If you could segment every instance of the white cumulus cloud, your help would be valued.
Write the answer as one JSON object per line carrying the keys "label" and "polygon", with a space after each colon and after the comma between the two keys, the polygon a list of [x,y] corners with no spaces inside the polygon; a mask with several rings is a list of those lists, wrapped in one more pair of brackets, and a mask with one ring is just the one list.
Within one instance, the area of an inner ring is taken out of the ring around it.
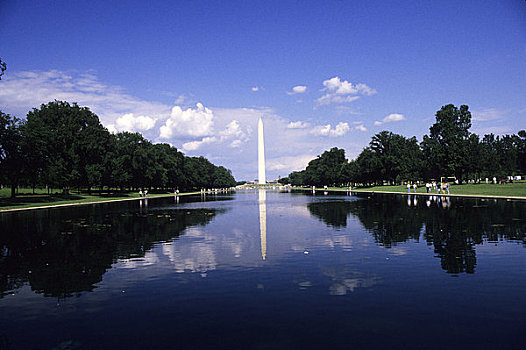
{"label": "white cumulus cloud", "polygon": [[246,137],[246,135],[241,129],[239,121],[235,120],[232,120],[225,128],[224,130],[219,133],[219,134],[223,140],[226,139],[230,137],[235,137],[242,138]]}
{"label": "white cumulus cloud", "polygon": [[242,140],[238,139],[233,141],[229,144],[229,147],[233,148],[237,148],[241,146],[243,142]]}
{"label": "white cumulus cloud", "polygon": [[310,124],[305,122],[299,121],[295,121],[297,122],[290,122],[287,126],[288,129],[304,129],[310,126]]}
{"label": "white cumulus cloud", "polygon": [[[3,110],[20,117],[26,114],[30,109],[55,100],[61,100],[71,102],[77,102],[79,106],[87,106],[98,115],[102,123],[112,132],[133,128],[134,130],[153,131],[153,128],[147,129],[155,121],[165,118],[170,113],[170,106],[162,103],[144,100],[126,93],[121,87],[108,85],[100,82],[96,75],[90,72],[81,73],[74,71],[68,73],[51,69],[50,71],[28,71],[14,72],[1,81],[0,96],[0,104]],[[120,130],[117,122],[120,118]],[[129,115],[133,115],[132,119]]]}
{"label": "white cumulus cloud", "polygon": [[377,126],[381,125],[385,123],[396,122],[406,120],[406,119],[403,114],[393,113],[393,114],[389,114],[389,115],[382,119],[382,121],[376,121],[375,120],[374,125]]}
{"label": "white cumulus cloud", "polygon": [[346,122],[341,122],[337,124],[335,128],[332,128],[331,124],[329,124],[322,126],[317,126],[312,129],[311,133],[318,136],[325,136],[336,137],[345,135],[350,129],[349,124]]}
{"label": "white cumulus cloud", "polygon": [[151,129],[155,126],[156,120],[147,116],[139,116],[135,117],[133,113],[128,113],[116,119],[115,124],[108,125],[108,129],[111,131],[115,130],[118,131],[128,131],[132,132],[141,131],[146,131]]}
{"label": "white cumulus cloud", "polygon": [[368,130],[367,129],[363,124],[361,124],[354,127],[355,130],[356,128],[356,130],[364,132]]}
{"label": "white cumulus cloud", "polygon": [[287,94],[292,95],[297,94],[301,94],[306,92],[307,90],[307,86],[299,85],[298,86],[294,86],[291,91],[287,92]]}
{"label": "white cumulus cloud", "polygon": [[259,91],[259,87],[255,86],[256,87],[252,87],[251,89],[254,93],[255,92]]}
{"label": "white cumulus cloud", "polygon": [[185,110],[178,106],[173,106],[170,116],[160,128],[160,138],[167,139],[171,138],[175,135],[197,137],[210,135],[213,130],[214,116],[212,110],[203,106],[201,103],[197,103],[195,108],[188,108]]}
{"label": "white cumulus cloud", "polygon": [[183,144],[183,149],[187,151],[192,151],[196,150],[203,145],[212,143],[217,142],[217,138],[215,137],[205,137],[200,141],[195,141],[187,142]]}
{"label": "white cumulus cloud", "polygon": [[346,80],[342,80],[337,76],[323,81],[324,88],[321,90],[327,92],[323,96],[317,99],[318,105],[325,105],[333,103],[346,103],[351,102],[360,98],[360,95],[370,96],[376,94],[376,90],[362,83],[354,84]]}

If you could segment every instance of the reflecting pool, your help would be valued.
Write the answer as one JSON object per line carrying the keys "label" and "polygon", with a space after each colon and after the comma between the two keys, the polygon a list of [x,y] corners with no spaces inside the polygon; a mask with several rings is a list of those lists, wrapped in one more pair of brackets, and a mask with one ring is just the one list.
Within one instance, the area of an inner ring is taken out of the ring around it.
{"label": "reflecting pool", "polygon": [[495,200],[400,195],[286,192],[260,190],[216,195],[174,197],[56,209],[48,209],[0,214],[0,349],[313,349],[390,348],[409,349],[480,348],[518,349],[526,346],[522,340],[526,325],[526,201]]}

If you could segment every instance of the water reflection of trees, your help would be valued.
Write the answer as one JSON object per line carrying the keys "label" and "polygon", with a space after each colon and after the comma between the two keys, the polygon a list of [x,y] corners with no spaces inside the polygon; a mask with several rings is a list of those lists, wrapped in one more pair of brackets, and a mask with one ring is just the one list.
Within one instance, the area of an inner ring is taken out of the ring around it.
{"label": "water reflection of trees", "polygon": [[0,297],[20,287],[28,282],[33,290],[47,296],[62,297],[72,296],[81,292],[93,290],[104,274],[118,258],[141,258],[156,242],[169,240],[180,235],[184,229],[190,226],[207,224],[218,211],[213,209],[168,209],[139,212],[129,211],[104,213],[99,209],[92,209],[83,208],[80,212],[51,210],[36,211],[0,216]]}
{"label": "water reflection of trees", "polygon": [[436,196],[431,197],[388,195],[375,194],[366,199],[349,201],[317,202],[308,205],[310,212],[328,225],[339,227],[346,225],[347,216],[351,214],[357,217],[365,228],[370,232],[378,244],[390,248],[401,242],[412,240],[418,241],[423,237],[428,244],[433,246],[435,254],[440,258],[442,268],[449,273],[474,273],[476,264],[475,246],[485,242],[512,241],[526,246],[526,206],[524,202],[514,201],[456,198],[452,199]]}
{"label": "water reflection of trees", "polygon": [[325,201],[313,202],[306,204],[311,214],[323,221],[326,225],[331,226],[337,228],[341,227],[345,227],[347,223],[347,216],[349,215],[351,206],[351,202],[347,201],[334,200],[330,201]]}

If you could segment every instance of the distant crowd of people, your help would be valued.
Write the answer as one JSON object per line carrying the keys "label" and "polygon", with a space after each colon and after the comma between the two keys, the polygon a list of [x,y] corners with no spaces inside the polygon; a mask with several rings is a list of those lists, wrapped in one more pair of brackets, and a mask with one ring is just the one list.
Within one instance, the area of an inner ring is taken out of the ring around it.
{"label": "distant crowd of people", "polygon": [[[450,192],[450,184],[451,183],[447,182],[438,183],[434,181],[433,182],[429,182],[425,183],[426,193],[449,194]],[[418,188],[418,184],[416,182],[412,184],[409,182],[407,182],[407,193],[411,193],[411,187],[416,194]]]}

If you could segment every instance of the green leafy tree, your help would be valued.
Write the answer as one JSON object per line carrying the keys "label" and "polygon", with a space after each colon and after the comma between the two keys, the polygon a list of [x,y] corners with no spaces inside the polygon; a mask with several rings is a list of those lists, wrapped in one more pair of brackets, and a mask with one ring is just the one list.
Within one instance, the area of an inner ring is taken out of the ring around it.
{"label": "green leafy tree", "polygon": [[482,147],[479,136],[475,134],[471,134],[467,141],[466,169],[467,173],[472,177],[477,178],[477,179],[481,177],[482,169],[482,164],[481,160],[482,156]]}
{"label": "green leafy tree", "polygon": [[109,137],[107,130],[101,125],[99,118],[86,107],[80,107],[75,103],[71,104],[63,101],[55,101],[44,105],[28,113],[24,131],[30,147],[34,153],[31,158],[42,165],[42,179],[45,183],[57,188],[62,188],[66,193],[70,188],[84,186],[89,187],[93,184],[102,180],[103,169],[101,168]]}
{"label": "green leafy tree", "polygon": [[526,174],[526,130],[522,130],[518,132],[517,137],[518,162],[518,167],[519,171],[522,175]]}
{"label": "green leafy tree", "polygon": [[0,180],[4,183],[11,185],[11,197],[14,198],[16,194],[16,188],[19,184],[25,167],[24,156],[22,145],[22,139],[21,128],[22,122],[17,118],[4,113],[0,110]]}
{"label": "green leafy tree", "polygon": [[347,161],[345,157],[345,150],[334,147],[328,151],[326,151],[315,159],[310,161],[305,171],[304,180],[306,184],[320,186],[327,185],[340,184],[344,182],[342,178],[342,167]]}
{"label": "green leafy tree", "polygon": [[485,134],[480,143],[480,149],[481,155],[480,159],[481,169],[481,176],[490,178],[494,176],[500,176],[500,166],[498,158],[497,143],[497,139],[494,134]]}
{"label": "green leafy tree", "polygon": [[484,136],[480,145],[480,163],[482,176],[502,178],[506,176],[522,174],[521,167],[521,157],[524,157],[523,144],[522,145],[523,140],[520,136],[521,132],[517,135],[505,135],[501,137],[490,134],[484,135]]}
{"label": "green leafy tree", "polygon": [[278,178],[278,183],[283,184],[281,185],[286,185],[290,184],[290,180],[289,177],[284,177],[279,179]]}
{"label": "green leafy tree", "polygon": [[517,135],[503,135],[500,139],[498,152],[499,156],[500,163],[502,168],[503,176],[516,175],[518,172],[518,151],[517,144],[519,140]]}
{"label": "green leafy tree", "polygon": [[230,171],[222,166],[215,166],[214,173],[213,171],[212,187],[217,188],[226,188],[230,187],[235,186],[236,182]]}
{"label": "green leafy tree", "polygon": [[154,186],[162,188],[168,188],[172,190],[176,189],[184,184],[184,155],[175,148],[167,144],[155,144],[153,147],[155,163],[155,169]]}
{"label": "green leafy tree", "polygon": [[185,157],[184,169],[186,182],[185,187],[189,189],[195,189],[202,188],[213,187],[213,182],[212,177],[214,169],[213,164],[209,162],[206,158],[202,157]]}
{"label": "green leafy tree", "polygon": [[378,155],[369,148],[365,148],[356,159],[356,164],[358,169],[358,173],[354,181],[365,184],[375,184],[377,179],[381,178],[382,166]]}
{"label": "green leafy tree", "polygon": [[288,179],[289,177],[290,184],[294,186],[300,186],[305,184],[305,170],[301,171],[298,171],[290,173]]}
{"label": "green leafy tree", "polygon": [[114,155],[112,177],[114,182],[123,190],[126,188],[144,188],[151,185],[153,180],[153,171],[150,166],[155,162],[151,157],[151,150],[152,144],[139,133],[122,132],[115,135],[114,144]]}
{"label": "green leafy tree", "polygon": [[421,177],[422,159],[423,157],[417,141],[415,137],[408,139],[401,135],[386,131],[383,131],[373,136],[369,145],[370,150],[374,152],[380,164],[376,181],[392,183],[398,181],[411,179],[415,180]]}
{"label": "green leafy tree", "polygon": [[342,178],[346,184],[359,182],[358,181],[360,176],[360,170],[358,164],[356,160],[350,160],[349,162],[345,162],[342,166],[342,169],[341,174]]}
{"label": "green leafy tree", "polygon": [[424,153],[428,162],[427,168],[430,169],[430,176],[437,178],[441,176],[449,176],[453,175],[462,180],[468,170],[467,168],[469,145],[468,141],[470,134],[469,130],[471,126],[471,114],[468,106],[462,105],[458,109],[452,103],[441,108],[436,114],[436,121],[430,128],[429,136],[425,135],[423,139],[422,145]]}

